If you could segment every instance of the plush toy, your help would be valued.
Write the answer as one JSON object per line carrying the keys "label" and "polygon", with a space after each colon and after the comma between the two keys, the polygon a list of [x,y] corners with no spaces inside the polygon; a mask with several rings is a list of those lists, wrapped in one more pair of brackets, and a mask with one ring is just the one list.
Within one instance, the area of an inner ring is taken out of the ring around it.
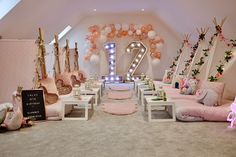
{"label": "plush toy", "polygon": [[5,104],[0,104],[0,123],[1,125],[4,121],[8,111],[12,110],[13,109],[13,105],[10,103],[3,103]]}
{"label": "plush toy", "polygon": [[183,84],[180,88],[180,93],[186,95],[194,95],[196,93],[198,81],[195,79],[185,79]]}
{"label": "plush toy", "polygon": [[235,96],[235,101],[232,103],[230,109],[231,107],[231,112],[229,113],[227,117],[227,121],[231,122],[230,123],[229,128],[234,128],[234,125],[236,121],[236,98]]}
{"label": "plush toy", "polygon": [[32,121],[29,119],[24,119],[22,114],[20,108],[15,106],[13,108],[13,104],[9,103],[4,103],[6,104],[0,104],[0,133],[3,132],[5,132],[9,130],[17,130],[22,127],[28,127],[33,125]]}

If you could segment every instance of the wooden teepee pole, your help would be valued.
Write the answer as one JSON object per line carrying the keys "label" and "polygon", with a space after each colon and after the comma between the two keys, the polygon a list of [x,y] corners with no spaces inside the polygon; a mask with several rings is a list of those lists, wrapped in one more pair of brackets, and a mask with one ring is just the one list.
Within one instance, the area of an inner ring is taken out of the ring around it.
{"label": "wooden teepee pole", "polygon": [[44,40],[41,28],[39,28],[39,32],[38,43],[38,57],[41,73],[42,79],[46,79],[47,77],[46,67],[45,60],[45,56],[46,52],[44,44]]}
{"label": "wooden teepee pole", "polygon": [[55,37],[54,49],[55,61],[54,67],[55,71],[55,74],[61,74],[60,64],[59,55],[59,48],[58,35],[53,36]]}
{"label": "wooden teepee pole", "polygon": [[76,41],[75,43],[75,49],[74,62],[74,69],[75,71],[79,71],[79,65],[78,60],[79,56],[78,51],[78,45]]}
{"label": "wooden teepee pole", "polygon": [[69,58],[70,54],[69,44],[69,40],[67,38],[66,40],[66,44],[65,49],[66,53],[65,64],[65,72],[71,72],[70,66],[70,62]]}

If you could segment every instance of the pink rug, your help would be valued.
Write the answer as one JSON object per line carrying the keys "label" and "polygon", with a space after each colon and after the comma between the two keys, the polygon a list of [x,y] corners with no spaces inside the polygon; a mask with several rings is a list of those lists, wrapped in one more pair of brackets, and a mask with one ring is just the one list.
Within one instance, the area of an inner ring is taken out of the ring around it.
{"label": "pink rug", "polygon": [[126,115],[134,113],[137,111],[137,108],[135,104],[133,103],[129,103],[125,104],[123,103],[104,103],[103,108],[103,110],[104,112],[116,115]]}
{"label": "pink rug", "polygon": [[114,99],[118,100],[129,99],[132,97],[132,92],[130,91],[109,91],[107,97],[110,99]]}
{"label": "pink rug", "polygon": [[110,90],[119,91],[129,91],[130,89],[130,87],[126,86],[120,86],[116,85],[118,86],[110,86],[109,88]]}

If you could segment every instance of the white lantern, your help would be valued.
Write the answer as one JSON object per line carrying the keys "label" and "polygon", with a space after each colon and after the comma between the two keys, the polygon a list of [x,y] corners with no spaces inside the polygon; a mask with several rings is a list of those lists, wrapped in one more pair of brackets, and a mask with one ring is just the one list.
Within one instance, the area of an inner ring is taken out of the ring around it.
{"label": "white lantern", "polygon": [[151,39],[155,39],[156,33],[156,32],[152,30],[153,31],[149,31],[148,33],[148,37]]}
{"label": "white lantern", "polygon": [[152,59],[152,64],[153,66],[157,66],[160,62],[160,59],[156,58],[154,59]]}
{"label": "white lantern", "polygon": [[100,60],[100,57],[98,55],[94,54],[93,54],[90,59],[90,62],[95,65],[99,64]]}

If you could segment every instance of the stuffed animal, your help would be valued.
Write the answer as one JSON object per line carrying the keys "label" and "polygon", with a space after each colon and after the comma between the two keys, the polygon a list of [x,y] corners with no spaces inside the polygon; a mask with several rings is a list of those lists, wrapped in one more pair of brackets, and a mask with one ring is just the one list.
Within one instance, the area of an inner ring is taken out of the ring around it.
{"label": "stuffed animal", "polygon": [[5,132],[9,130],[17,130],[22,127],[28,127],[33,125],[32,121],[29,119],[24,119],[22,114],[20,108],[15,106],[15,104],[13,108],[13,104],[9,103],[4,103],[6,104],[0,104],[0,132]]}
{"label": "stuffed animal", "polygon": [[180,93],[186,95],[194,95],[196,93],[198,81],[195,79],[185,79],[182,87],[180,87]]}
{"label": "stuffed animal", "polygon": [[13,109],[13,105],[10,103],[3,103],[5,104],[0,104],[0,123],[1,125],[4,121],[8,111],[12,110]]}
{"label": "stuffed animal", "polygon": [[231,112],[229,113],[227,117],[227,121],[231,122],[230,123],[229,128],[234,128],[234,125],[236,121],[236,98],[235,96],[235,101],[232,103],[230,109],[231,107]]}

